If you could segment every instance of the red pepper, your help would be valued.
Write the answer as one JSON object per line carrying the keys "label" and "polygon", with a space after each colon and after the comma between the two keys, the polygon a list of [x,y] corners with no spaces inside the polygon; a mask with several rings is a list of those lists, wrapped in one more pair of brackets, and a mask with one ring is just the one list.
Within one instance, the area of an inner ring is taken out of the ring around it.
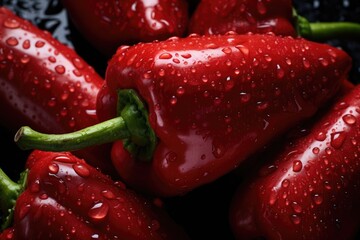
{"label": "red pepper", "polygon": [[[359,203],[360,199],[360,167],[359,163],[360,121],[359,107],[360,103],[360,85],[341,99],[318,121],[314,123],[307,135],[290,143],[266,163],[262,170],[239,188],[234,197],[230,212],[230,222],[234,233],[237,239],[254,239],[261,236],[267,239],[325,239],[329,240],[336,239],[354,239],[360,225],[359,215],[360,211]],[[268,172],[263,170],[268,168]]]}
{"label": "red pepper", "polygon": [[220,0],[216,1],[208,0],[202,0],[198,5],[189,23],[189,32],[201,34],[222,34],[230,31],[234,31],[240,33],[245,33],[249,32],[258,33],[263,33],[272,32],[278,35],[296,36],[296,31],[292,23],[292,0],[270,0],[265,1],[241,0]]}
{"label": "red pepper", "polygon": [[35,150],[30,155],[26,164],[28,173],[25,190],[21,191],[19,184],[13,182],[1,171],[0,179],[1,205],[6,211],[16,201],[12,226],[13,230],[6,231],[3,235],[12,236],[11,239],[127,239],[139,240],[172,239],[189,239],[183,231],[163,210],[126,187],[123,183],[115,182],[89,165],[84,161],[67,152],[56,153]]}
{"label": "red pepper", "polygon": [[[49,33],[42,30],[16,15],[6,8],[0,8],[0,96],[0,108],[3,113],[0,118],[0,124],[15,133],[18,128],[24,125],[28,125],[37,130],[50,133],[63,133],[75,131],[95,124],[99,122],[96,113],[96,97],[104,81],[88,64],[71,49],[53,38]],[[106,145],[101,148],[86,149],[77,153],[78,156],[86,158],[92,164],[108,172],[112,172],[110,160],[106,161],[106,156],[103,152],[110,151]]]}
{"label": "red pepper", "polygon": [[184,0],[161,0],[157,1],[141,0],[128,0],[124,1],[110,0],[61,0],[70,18],[79,32],[83,34],[88,41],[99,51],[111,57],[120,45],[127,44],[132,44],[140,42],[147,42],[155,40],[163,40],[172,36],[181,36],[185,33],[188,23],[188,3]]}
{"label": "red pepper", "polygon": [[56,136],[49,136],[38,133],[26,127],[20,129],[15,139],[21,148],[32,148],[49,149],[57,151],[71,148],[82,147],[90,140],[92,144],[104,141],[113,141],[125,138],[124,143],[114,142],[112,153],[112,160],[120,175],[131,186],[157,195],[168,196],[183,194],[197,187],[213,181],[235,168],[251,155],[260,150],[274,138],[301,121],[313,115],[330,97],[334,95],[345,78],[351,65],[351,59],[345,52],[327,45],[310,42],[303,39],[283,38],[272,35],[243,35],[230,34],[221,36],[191,36],[182,39],[172,38],[166,41],[135,45],[131,47],[122,47],[110,61],[107,70],[106,83],[98,95],[98,113],[104,120],[118,116],[101,124],[72,134]]}
{"label": "red pepper", "polygon": [[299,35],[306,38],[314,40],[327,40],[333,38],[340,38],[345,37],[352,38],[360,36],[360,24],[348,22],[334,22],[320,23],[322,22],[311,23],[303,17],[298,15],[292,5],[292,0],[260,0],[256,1],[252,0],[220,0],[216,1],[208,0],[202,0],[198,5],[190,20],[189,29],[189,33],[208,34],[223,34],[229,31],[234,31],[238,33],[245,33],[249,32],[256,33],[262,33],[273,32],[274,34],[286,36],[295,36]]}

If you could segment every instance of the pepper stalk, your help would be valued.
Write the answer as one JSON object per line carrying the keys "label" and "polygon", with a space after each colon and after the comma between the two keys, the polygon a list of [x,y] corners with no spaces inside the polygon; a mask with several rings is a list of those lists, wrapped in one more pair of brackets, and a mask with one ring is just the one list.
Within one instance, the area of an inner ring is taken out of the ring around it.
{"label": "pepper stalk", "polygon": [[352,22],[309,22],[306,18],[302,16],[297,13],[296,9],[293,8],[293,17],[296,30],[299,36],[310,40],[323,41],[334,39],[344,38],[349,39],[360,39],[360,24]]}
{"label": "pepper stalk", "polygon": [[24,190],[27,182],[28,170],[23,171],[20,175],[19,181],[17,183],[11,180],[4,172],[0,167],[0,207],[2,214],[2,218],[0,222],[0,232],[4,230],[9,227],[12,223],[13,219],[13,215],[16,201],[19,196]]}
{"label": "pepper stalk", "polygon": [[150,161],[156,146],[157,141],[156,136],[149,123],[148,117],[148,113],[144,104],[134,90],[130,89],[118,90],[118,117],[111,119],[75,132],[62,134],[45,134],[36,131],[27,126],[21,127],[15,135],[14,140],[20,148],[24,150],[35,149],[46,151],[73,151],[96,145],[107,143],[122,139],[124,142],[124,147],[134,156],[138,159],[145,161]]}

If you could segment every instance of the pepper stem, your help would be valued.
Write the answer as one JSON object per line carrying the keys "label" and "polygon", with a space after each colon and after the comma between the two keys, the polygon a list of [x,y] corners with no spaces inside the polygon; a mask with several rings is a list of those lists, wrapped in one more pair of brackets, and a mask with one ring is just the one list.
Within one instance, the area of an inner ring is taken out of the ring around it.
{"label": "pepper stem", "polygon": [[15,208],[15,204],[18,197],[23,191],[25,188],[26,181],[27,179],[27,175],[28,171],[26,170],[20,174],[20,178],[18,182],[18,183],[13,182],[3,171],[4,170],[0,169],[0,208],[4,216],[1,222],[0,229],[2,231],[10,226],[12,222],[14,209]]}
{"label": "pepper stem", "polygon": [[344,38],[349,39],[360,39],[360,24],[351,22],[317,22],[311,23],[305,18],[297,14],[296,10],[293,8],[293,16],[295,21],[295,25],[298,35],[307,39],[311,40],[324,41],[334,39],[340,39]]}
{"label": "pepper stem", "polygon": [[62,134],[45,134],[36,131],[27,126],[21,127],[17,132],[14,138],[14,140],[21,149],[24,150],[37,149],[45,151],[72,151],[100,144],[111,142],[116,140],[130,137],[130,134],[122,117],[117,117],[83,129],[75,132]]}
{"label": "pepper stem", "polygon": [[148,114],[144,105],[134,90],[128,89],[118,91],[118,117],[108,120],[72,133],[58,134],[45,134],[36,131],[27,126],[21,127],[15,135],[14,140],[22,150],[37,149],[47,151],[73,151],[96,145],[108,143],[118,140],[124,140],[124,146],[132,155],[138,159],[147,161],[151,160],[156,144],[156,136],[148,121]]}

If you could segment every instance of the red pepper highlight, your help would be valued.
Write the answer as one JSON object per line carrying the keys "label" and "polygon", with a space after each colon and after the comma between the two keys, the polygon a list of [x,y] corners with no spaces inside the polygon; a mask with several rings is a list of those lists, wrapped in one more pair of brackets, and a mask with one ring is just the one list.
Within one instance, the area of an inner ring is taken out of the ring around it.
{"label": "red pepper highlight", "polygon": [[163,40],[173,36],[183,36],[187,28],[188,22],[188,3],[184,0],[161,0],[157,1],[141,0],[127,0],[123,1],[107,0],[61,0],[70,18],[79,32],[98,50],[108,56],[112,56],[118,47],[125,44],[134,44],[140,42],[149,42],[155,40]]}
{"label": "red pepper highlight", "polygon": [[[104,120],[103,127],[89,128],[67,136],[51,136],[37,133],[28,128],[21,128],[16,137],[17,144],[23,148],[48,148],[56,151],[74,147],[78,141],[77,136],[96,135],[95,139],[113,141],[125,139],[123,143],[114,143],[112,153],[112,159],[120,175],[129,185],[155,195],[170,196],[185,194],[195,188],[213,181],[234,169],[253,154],[263,149],[269,142],[300,122],[314,115],[318,109],[336,93],[345,79],[351,66],[351,59],[345,52],[331,46],[312,42],[302,39],[284,38],[272,35],[245,35],[230,34],[218,36],[202,36],[192,35],[184,39],[174,38],[160,42],[138,44],[132,47],[121,47],[110,61],[106,72],[106,83],[100,91],[98,97],[98,114]],[[131,100],[124,89],[130,89],[136,100]],[[105,134],[97,135],[102,130]],[[84,137],[81,144],[86,142]]]}
{"label": "red pepper highlight", "polygon": [[[0,107],[3,113],[0,118],[0,125],[14,132],[23,125],[27,125],[39,131],[50,133],[67,133],[93,125],[99,122],[96,112],[96,97],[104,81],[74,50],[62,44],[46,32],[38,28],[27,21],[17,16],[9,10],[3,7],[0,11],[0,57],[1,61],[0,68]],[[110,173],[113,172],[110,161],[106,157],[105,153],[109,150],[107,145],[102,147],[83,150],[76,153],[78,156],[86,158],[90,163]]]}
{"label": "red pepper highlight", "polygon": [[358,217],[360,212],[359,204],[360,196],[359,192],[360,180],[359,158],[360,122],[359,105],[360,87],[358,86],[344,97],[338,100],[311,128],[308,135],[293,141],[266,162],[259,172],[241,185],[235,195],[230,208],[230,224],[237,239],[254,239],[258,237],[263,237],[270,240],[277,239],[354,239],[359,228],[360,222]]}
{"label": "red pepper highlight", "polygon": [[148,200],[129,189],[121,182],[115,182],[89,165],[84,161],[67,152],[55,153],[35,150],[30,155],[26,165],[28,172],[25,189],[15,199],[9,198],[8,193],[13,193],[13,186],[17,186],[17,183],[3,184],[6,176],[2,174],[0,179],[2,196],[2,202],[9,200],[16,200],[12,228],[5,231],[2,235],[7,239],[101,239],[131,239],[135,240],[188,239],[182,229],[166,214],[164,210],[154,205]]}

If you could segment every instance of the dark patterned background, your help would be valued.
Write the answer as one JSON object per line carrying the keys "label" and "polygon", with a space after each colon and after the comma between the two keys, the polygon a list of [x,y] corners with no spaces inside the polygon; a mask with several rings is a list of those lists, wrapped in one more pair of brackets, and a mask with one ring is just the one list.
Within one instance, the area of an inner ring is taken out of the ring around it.
{"label": "dark patterned background", "polygon": [[[182,224],[192,238],[193,239],[216,239],[229,240],[233,239],[227,224],[227,218],[228,204],[233,192],[239,181],[239,176],[236,174],[230,174],[207,186],[200,188],[183,197],[172,198],[165,200],[165,206],[176,221]],[[59,0],[0,0],[0,4],[8,7],[14,11],[19,15],[31,21],[41,28],[49,30],[57,39],[73,48],[91,65],[103,76],[106,66],[106,59],[88,45],[84,39],[77,33],[67,18]],[[360,0],[294,0],[294,5],[298,12],[312,21],[349,21],[360,22]],[[0,129],[0,143],[2,154],[0,158],[0,166],[12,177],[16,180],[25,160],[26,152],[20,152],[12,143],[12,135],[8,133],[6,129]],[[354,64],[350,76],[350,80],[355,83],[360,83],[360,40],[357,41],[333,40],[328,43],[342,48],[352,56]],[[189,0],[191,10],[195,6],[197,1]]]}

